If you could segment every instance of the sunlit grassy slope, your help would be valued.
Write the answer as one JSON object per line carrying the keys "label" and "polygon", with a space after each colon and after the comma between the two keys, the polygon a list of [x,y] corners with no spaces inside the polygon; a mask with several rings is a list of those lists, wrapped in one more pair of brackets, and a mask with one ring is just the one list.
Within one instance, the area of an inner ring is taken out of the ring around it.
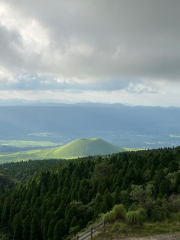
{"label": "sunlit grassy slope", "polygon": [[14,140],[0,140],[0,144],[1,146],[6,145],[4,146],[20,147],[20,148],[27,147],[54,147],[60,145],[62,145],[62,143],[55,143],[48,141],[30,141]]}
{"label": "sunlit grassy slope", "polygon": [[54,158],[69,159],[87,156],[92,155],[105,155],[119,152],[126,151],[122,148],[117,146],[115,146],[103,140],[96,138],[93,138],[89,139],[78,139],[73,141],[68,144],[61,147],[58,147],[45,149],[26,151],[19,152],[8,154],[4,154],[0,155],[0,162],[16,161],[33,159],[50,159]]}

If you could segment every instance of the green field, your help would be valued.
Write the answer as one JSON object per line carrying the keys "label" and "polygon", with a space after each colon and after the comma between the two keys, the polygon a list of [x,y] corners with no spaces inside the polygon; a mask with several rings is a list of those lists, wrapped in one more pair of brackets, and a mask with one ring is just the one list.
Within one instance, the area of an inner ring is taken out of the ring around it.
{"label": "green field", "polygon": [[136,148],[124,148],[125,151],[137,151],[146,150],[148,149]]}
{"label": "green field", "polygon": [[32,141],[10,140],[0,140],[0,146],[4,146],[19,147],[21,148],[26,147],[51,147],[63,145],[63,143],[55,143],[48,141]]}
{"label": "green field", "polygon": [[115,146],[107,142],[97,138],[93,138],[89,139],[78,139],[73,141],[66,145],[59,147],[55,147],[44,149],[25,151],[18,152],[14,153],[2,154],[0,156],[0,163],[7,162],[26,160],[45,159],[70,159],[92,155],[105,155],[119,152],[126,151],[122,148],[117,146]]}

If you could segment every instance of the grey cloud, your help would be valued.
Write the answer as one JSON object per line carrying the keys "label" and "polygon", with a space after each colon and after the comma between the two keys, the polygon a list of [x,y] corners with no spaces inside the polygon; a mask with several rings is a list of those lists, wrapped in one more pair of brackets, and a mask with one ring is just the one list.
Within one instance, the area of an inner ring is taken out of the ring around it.
{"label": "grey cloud", "polygon": [[[135,81],[145,79],[151,79],[156,82],[160,79],[165,79],[169,81],[178,81],[180,78],[180,50],[179,46],[180,38],[180,13],[179,15],[180,4],[180,0],[135,0],[115,0],[111,1],[107,0],[90,1],[78,0],[77,1],[71,0],[64,1],[56,0],[51,1],[35,0],[30,1],[26,0],[6,0],[13,8],[16,12],[32,19],[36,19],[47,31],[50,39],[50,43],[47,49],[43,50],[47,53],[48,61],[44,56],[44,52],[37,54],[33,53],[30,55],[24,53],[25,61],[22,61],[22,53],[13,47],[13,49],[6,47],[4,49],[4,54],[15,56],[11,61],[7,59],[6,63],[9,67],[16,66],[27,71],[36,72],[45,76],[50,75],[55,76],[62,75],[66,78],[77,78],[85,81],[90,78],[97,80],[90,84],[66,83],[58,84],[52,81],[53,88],[74,88],[111,89],[109,90],[126,88],[130,81]],[[12,42],[22,50],[23,47],[17,32]],[[49,84],[41,84],[37,81],[32,81],[31,85],[35,87],[43,88]],[[70,49],[78,46],[86,46],[84,51]],[[62,60],[55,59],[55,55],[62,57]],[[9,33],[9,37],[15,33]],[[27,86],[25,81],[23,87]]]}
{"label": "grey cloud", "polygon": [[13,31],[8,30],[4,25],[3,27],[0,23],[0,64],[5,67],[10,68],[8,67],[12,67],[13,69],[17,67],[19,68],[22,64],[22,59],[23,61],[22,55],[22,51],[23,47],[20,34],[16,31],[15,30]]}

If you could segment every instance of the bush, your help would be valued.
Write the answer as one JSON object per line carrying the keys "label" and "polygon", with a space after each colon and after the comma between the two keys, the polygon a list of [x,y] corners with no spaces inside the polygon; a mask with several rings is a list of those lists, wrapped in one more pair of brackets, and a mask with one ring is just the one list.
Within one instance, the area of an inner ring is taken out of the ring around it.
{"label": "bush", "polygon": [[168,199],[163,201],[163,208],[167,211],[171,213],[175,213],[179,211],[180,209],[180,197],[178,195],[172,194]]}
{"label": "bush", "polygon": [[125,217],[127,222],[131,224],[143,224],[143,221],[144,223],[147,219],[147,213],[145,209],[141,208],[135,211],[131,211],[127,212]]}
{"label": "bush", "polygon": [[125,217],[127,222],[132,224],[136,224],[137,222],[137,211],[131,211],[127,212]]}
{"label": "bush", "polygon": [[115,222],[112,227],[111,230],[112,234],[114,232],[126,232],[126,225],[124,224],[125,223]]}
{"label": "bush", "polygon": [[142,223],[146,221],[148,216],[147,215],[147,211],[143,208],[139,208],[141,209],[137,210],[140,218],[141,218],[141,221]]}
{"label": "bush", "polygon": [[113,211],[109,211],[111,212],[106,212],[108,213],[104,214],[104,220],[107,224],[108,221],[108,223],[113,222],[116,220],[115,217],[115,215]]}
{"label": "bush", "polygon": [[107,222],[113,222],[119,219],[121,219],[125,218],[126,210],[124,206],[125,205],[120,204],[119,205],[115,205],[113,209],[105,214],[104,215],[104,221]]}
{"label": "bush", "polygon": [[165,208],[164,208],[156,203],[154,203],[150,210],[150,216],[153,221],[160,221],[164,219],[165,219],[165,218],[168,214],[168,213]]}
{"label": "bush", "polygon": [[119,219],[124,219],[125,218],[126,210],[123,204],[118,204],[120,205],[115,205],[112,211],[114,212],[116,220]]}
{"label": "bush", "polygon": [[129,208],[128,211],[134,211],[138,210],[139,206],[137,204],[133,203]]}

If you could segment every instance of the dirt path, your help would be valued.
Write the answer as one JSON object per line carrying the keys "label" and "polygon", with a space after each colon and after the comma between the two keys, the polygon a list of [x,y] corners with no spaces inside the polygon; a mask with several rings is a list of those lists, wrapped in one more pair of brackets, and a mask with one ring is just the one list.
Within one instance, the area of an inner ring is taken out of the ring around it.
{"label": "dirt path", "polygon": [[180,233],[175,233],[171,234],[167,234],[155,235],[147,237],[132,237],[120,239],[114,239],[117,240],[180,240]]}

